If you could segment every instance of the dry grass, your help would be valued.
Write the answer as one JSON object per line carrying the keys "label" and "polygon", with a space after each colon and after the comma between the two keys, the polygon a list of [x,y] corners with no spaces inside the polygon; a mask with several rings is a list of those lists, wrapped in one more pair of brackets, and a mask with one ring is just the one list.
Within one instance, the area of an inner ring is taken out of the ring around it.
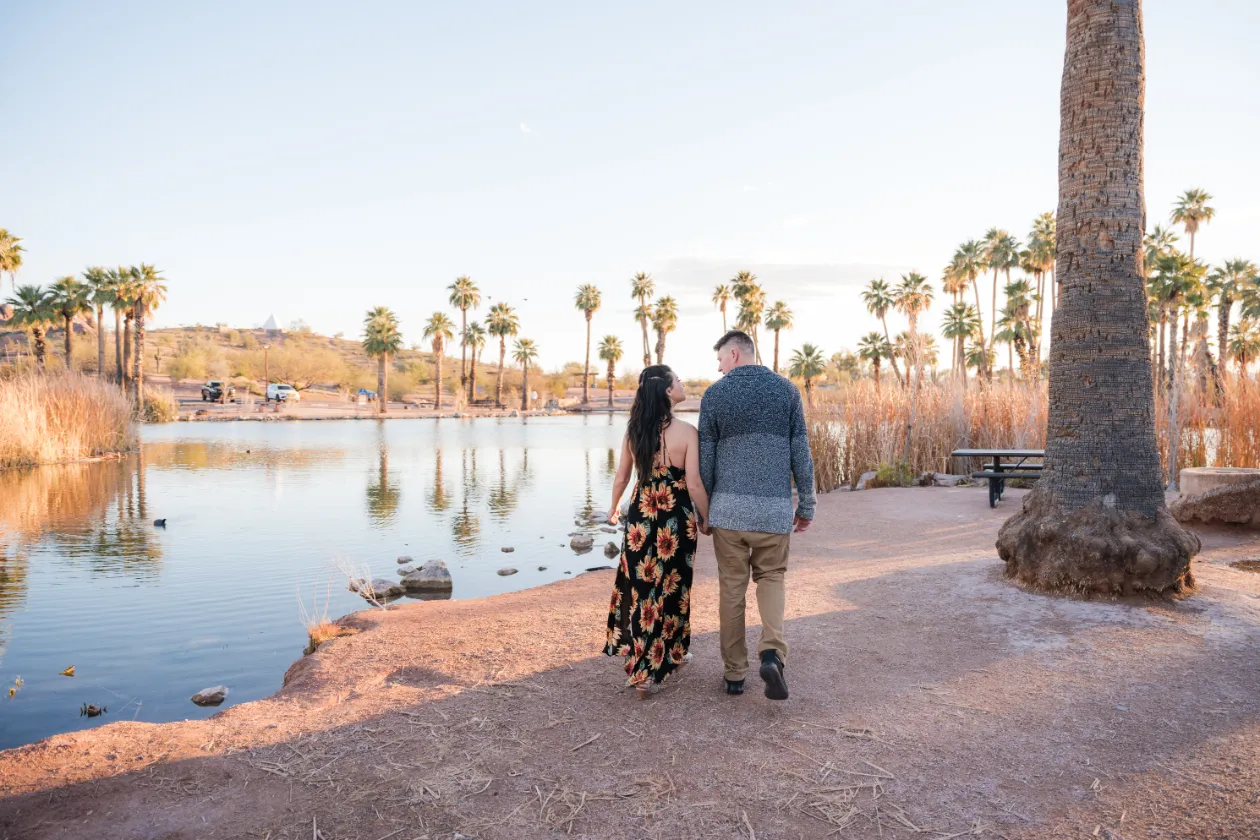
{"label": "dry grass", "polygon": [[358,630],[338,625],[326,619],[321,620],[307,625],[309,643],[306,651],[308,655],[316,650],[322,644],[333,639],[356,634]]}
{"label": "dry grass", "polygon": [[0,381],[0,468],[56,463],[132,451],[138,442],[130,401],[113,386],[96,379],[73,373],[59,374],[22,373]]}
{"label": "dry grass", "polygon": [[[1044,447],[1047,402],[1045,382],[1035,385],[1008,382],[962,389],[946,384],[927,384],[920,389],[917,413],[903,470],[885,469],[890,475],[953,471],[948,454],[956,448],[993,446],[1010,447]],[[903,463],[911,394],[895,384],[861,381],[837,391],[819,393],[816,407],[810,411],[811,444],[814,448],[818,489],[825,492],[845,483],[854,485],[863,472]]]}
{"label": "dry grass", "polygon": [[[904,472],[911,477],[930,471],[967,471],[971,465],[952,464],[948,454],[956,448],[1044,448],[1048,401],[1046,383],[1001,382],[985,385],[973,382],[966,390],[944,383],[927,384],[920,391],[917,415]],[[903,461],[910,394],[896,384],[861,381],[839,390],[819,392],[809,415],[810,440],[816,463],[816,490],[825,493],[847,483],[853,486],[864,471],[898,476],[895,466]],[[1180,394],[1178,469],[1195,466],[1260,467],[1260,384],[1230,373],[1222,376],[1222,392],[1191,383]],[[1169,424],[1167,395],[1158,394],[1155,403],[1156,431],[1165,472],[1169,455]]]}

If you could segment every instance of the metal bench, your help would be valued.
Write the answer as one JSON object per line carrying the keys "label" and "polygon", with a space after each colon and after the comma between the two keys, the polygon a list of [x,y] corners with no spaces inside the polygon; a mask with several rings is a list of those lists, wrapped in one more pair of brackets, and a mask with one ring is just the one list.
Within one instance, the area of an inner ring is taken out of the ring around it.
{"label": "metal bench", "polygon": [[[1044,450],[1031,450],[961,449],[951,453],[952,457],[961,458],[992,458],[992,463],[983,463],[983,469],[970,474],[973,479],[987,479],[989,491],[989,502],[991,509],[1002,499],[1006,479],[1038,480],[1045,464],[1027,463],[1029,458],[1044,459]],[[1014,462],[1004,464],[1004,458]]]}

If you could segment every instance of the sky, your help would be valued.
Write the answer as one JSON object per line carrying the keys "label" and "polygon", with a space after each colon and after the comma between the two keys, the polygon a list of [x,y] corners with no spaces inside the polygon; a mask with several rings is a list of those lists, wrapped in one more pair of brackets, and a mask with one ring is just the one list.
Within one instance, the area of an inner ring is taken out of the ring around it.
{"label": "sky", "polygon": [[[683,313],[665,356],[685,377],[716,377],[710,346],[722,331],[711,289],[743,268],[758,274],[770,301],[785,300],[797,315],[782,352],[810,341],[832,354],[877,326],[858,296],[867,280],[917,269],[936,281],[956,246],[996,225],[1024,238],[1035,216],[1056,206],[1059,89],[1067,4],[1050,0],[849,2],[536,3],[288,2],[0,2],[0,74],[7,103],[0,133],[0,222],[28,248],[18,282],[45,283],[95,264],[155,263],[168,279],[168,301],[151,319],[159,326],[303,320],[318,332],[358,336],[366,309],[383,304],[398,312],[407,343],[420,342],[424,319],[448,306],[446,288],[459,274],[473,277],[489,302],[512,302],[548,369],[582,357],[585,331],[572,299],[577,285],[591,282],[604,293],[594,335],[616,334],[637,357],[629,278],[646,270]],[[1150,224],[1166,219],[1176,195],[1191,186],[1209,190],[1218,216],[1197,236],[1196,254],[1214,263],[1237,255],[1260,261],[1260,169],[1257,165],[1260,7],[1244,0],[1144,3],[1147,54],[1146,195]],[[938,302],[922,323],[932,329],[942,305]]]}

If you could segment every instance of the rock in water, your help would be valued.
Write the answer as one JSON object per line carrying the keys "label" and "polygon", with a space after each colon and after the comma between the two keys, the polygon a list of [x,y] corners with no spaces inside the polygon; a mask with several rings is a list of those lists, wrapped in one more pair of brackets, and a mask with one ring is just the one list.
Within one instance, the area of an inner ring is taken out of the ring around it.
{"label": "rock in water", "polygon": [[404,577],[418,571],[419,567],[411,564],[400,566],[397,570],[398,574]]}
{"label": "rock in water", "polygon": [[604,533],[612,534],[617,533],[619,529],[615,527],[609,526],[603,526],[600,530]]}
{"label": "rock in water", "polygon": [[593,548],[594,540],[593,536],[583,535],[577,535],[572,538],[570,546],[574,551],[581,552],[589,551]]}
{"label": "rock in water", "polygon": [[402,579],[402,584],[408,592],[442,591],[452,589],[453,585],[450,573],[445,563],[439,560],[433,560],[426,562],[420,569]]}
{"label": "rock in water", "polygon": [[377,578],[361,587],[360,594],[367,598],[387,598],[402,595],[406,590],[401,583],[381,578]]}
{"label": "rock in water", "polygon": [[539,573],[547,570],[547,566],[539,566],[538,569]]}
{"label": "rock in water", "polygon": [[498,570],[497,574],[500,576],[507,576],[514,575],[518,573],[517,569],[509,567],[506,567]]}
{"label": "rock in water", "polygon": [[397,563],[400,565],[409,564],[413,562],[413,558],[409,556],[399,556],[397,559]]}
{"label": "rock in water", "polygon": [[158,519],[153,522],[155,527],[164,528],[166,527],[167,521],[164,517],[163,519]]}
{"label": "rock in water", "polygon": [[604,551],[605,556],[611,559],[620,555],[620,548],[617,543],[609,541],[605,546]]}
{"label": "rock in water", "polygon": [[502,547],[501,550],[504,553],[511,553],[515,551],[514,547]]}
{"label": "rock in water", "polygon": [[225,699],[230,690],[225,686],[220,685],[199,691],[190,698],[192,702],[200,706],[216,706],[222,703]]}

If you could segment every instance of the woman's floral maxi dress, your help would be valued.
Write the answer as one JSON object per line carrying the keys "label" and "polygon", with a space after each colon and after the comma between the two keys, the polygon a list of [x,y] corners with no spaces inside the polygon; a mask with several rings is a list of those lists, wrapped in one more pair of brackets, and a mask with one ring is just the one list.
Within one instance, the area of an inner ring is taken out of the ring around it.
{"label": "woman's floral maxi dress", "polygon": [[636,482],[625,524],[625,534],[609,612],[605,654],[626,657],[627,685],[639,686],[660,683],[683,662],[690,645],[690,594],[697,541],[697,526],[693,504],[687,489],[685,469],[668,465],[668,455],[658,452],[650,482]]}

